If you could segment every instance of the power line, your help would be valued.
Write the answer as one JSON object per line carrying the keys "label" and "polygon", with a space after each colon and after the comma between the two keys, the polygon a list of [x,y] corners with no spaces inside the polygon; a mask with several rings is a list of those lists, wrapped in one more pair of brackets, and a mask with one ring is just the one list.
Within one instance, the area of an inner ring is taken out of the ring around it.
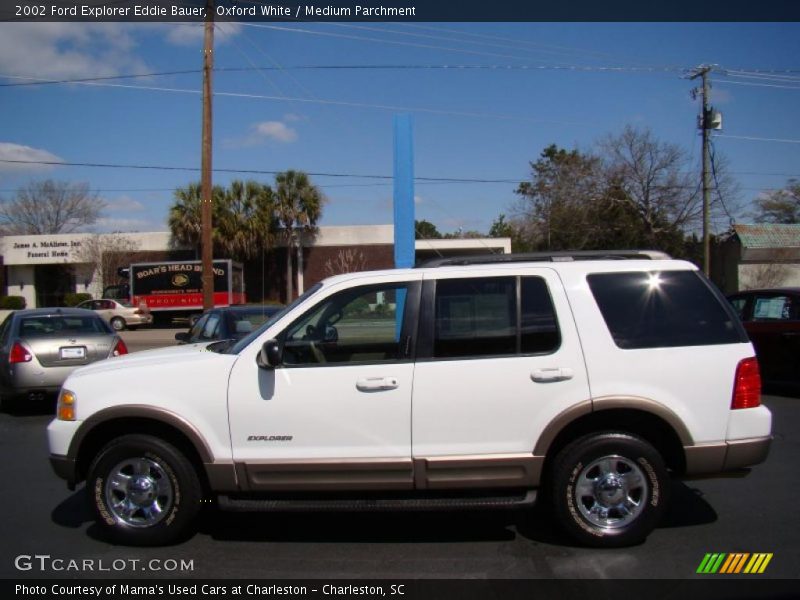
{"label": "power line", "polygon": [[749,79],[759,81],[766,81],[784,83],[800,83],[800,77],[792,76],[787,76],[752,74],[740,74],[727,72],[724,76],[740,79]]}
{"label": "power line", "polygon": [[262,70],[403,70],[450,70],[543,71],[551,70],[562,71],[591,72],[681,72],[685,69],[678,67],[642,67],[618,65],[552,65],[506,64],[342,64],[340,65],[293,65],[278,67],[263,66],[247,67],[225,67],[214,69],[218,72],[228,72]]}
{"label": "power line", "polygon": [[[363,103],[322,99],[264,95],[258,94],[227,92],[214,91],[213,96],[257,99],[339,106],[354,108],[367,108],[394,111],[400,111],[477,118],[485,118],[536,123],[546,123],[577,126],[585,125],[586,123],[510,115],[464,111],[456,111],[424,107],[411,107]],[[171,88],[160,86],[148,86],[90,82],[76,84],[97,87],[104,87],[150,91],[193,94],[197,95],[202,94],[201,90],[181,88]]]}
{"label": "power line", "polygon": [[[283,66],[277,63],[247,37],[246,39],[273,63],[273,66],[258,66],[248,57],[244,57],[252,65],[248,67],[215,67],[214,73],[265,71],[276,71],[283,72],[299,70],[421,70],[463,71],[472,70],[495,71],[544,71],[640,73],[669,72],[681,72],[683,68],[673,67],[633,67],[616,65],[530,65],[494,64],[490,65],[472,64],[363,64],[327,65],[295,65]],[[83,83],[202,73],[198,68],[174,71],[115,75],[53,80],[27,76],[0,74],[1,78],[26,80],[18,83],[0,83],[0,87],[20,87],[48,85],[79,84]],[[308,90],[295,81],[307,94]]]}
{"label": "power line", "polygon": [[[155,165],[53,161],[38,161],[7,159],[0,159],[0,163],[82,167],[173,171],[199,171],[198,167],[190,167]],[[450,177],[414,177],[420,185],[445,184],[505,184],[518,185],[522,179],[516,178],[472,178]],[[383,180],[388,183],[356,184],[322,184],[321,187],[367,187],[391,185],[392,175],[341,173],[319,172],[308,172],[310,176],[321,177]],[[238,169],[220,168],[215,168],[214,172],[240,174],[267,175],[274,175],[282,172],[274,170]],[[175,188],[109,188],[95,190],[101,192],[126,192],[171,191]],[[760,175],[778,176],[790,178],[800,177],[800,174],[779,173],[743,172],[732,171],[731,174]],[[694,186],[679,186],[656,186],[670,189],[681,188],[689,189]],[[746,190],[752,190],[773,189],[760,187],[758,188],[740,188]],[[5,189],[0,191],[12,192],[17,190]]]}
{"label": "power line", "polygon": [[11,79],[30,80],[25,82],[15,83],[1,83],[0,87],[16,87],[42,85],[81,83],[112,80],[142,78],[173,75],[194,74],[203,72],[197,68],[192,70],[186,70],[137,74],[131,74],[108,76],[102,76],[82,78],[55,80],[50,80],[31,77],[0,74],[0,77]]}
{"label": "power line", "polygon": [[732,228],[735,224],[736,220],[735,219],[728,209],[721,192],[716,169],[716,151],[713,139],[709,139],[710,151],[710,160],[712,173],[715,185],[716,192],[724,211],[729,219],[729,226]]}
{"label": "power line", "polygon": [[800,70],[787,69],[783,70],[767,69],[725,69],[724,74],[729,76],[750,77],[757,77],[783,79],[793,80],[797,80],[800,74]]}
{"label": "power line", "polygon": [[782,89],[787,89],[800,90],[800,86],[791,86],[769,83],[762,83],[739,81],[724,80],[715,82],[718,84],[727,85],[734,85],[756,87],[762,87]]}
{"label": "power line", "polygon": [[241,25],[253,27],[295,33],[360,41],[364,41],[376,43],[446,51],[498,58],[507,58],[515,60],[530,60],[527,58],[510,55],[455,48],[395,40],[390,40],[383,38],[375,38],[322,31],[315,31],[313,30],[258,23],[243,23]]}
{"label": "power line", "polygon": [[736,139],[756,141],[788,143],[800,144],[800,140],[796,139],[787,139],[769,138],[750,136],[744,136],[724,134],[714,134],[716,135],[713,137]]}
{"label": "power line", "polygon": [[[556,54],[565,54],[563,50],[542,49],[541,47],[533,48],[522,48],[518,46],[512,46],[484,41],[477,41],[460,38],[448,37],[436,35],[399,31],[395,29],[370,26],[331,22],[324,24],[330,26],[383,33],[442,41],[450,43],[455,42],[459,42],[468,44],[498,48],[506,50],[519,51],[528,53],[541,52]],[[463,36],[463,33],[453,30],[444,30],[450,33]],[[544,62],[546,59],[532,57],[528,60],[534,60],[538,62]],[[481,39],[492,39],[491,36],[481,36]],[[512,41],[512,43],[520,43],[507,38],[503,41]],[[459,50],[453,49],[451,50],[471,52],[472,51],[461,49]],[[579,51],[572,51],[571,55]],[[431,28],[425,28],[429,30],[434,30]]]}
{"label": "power line", "polygon": [[532,42],[529,40],[522,40],[500,36],[474,33],[439,27],[432,27],[423,25],[407,23],[401,23],[406,27],[440,32],[441,31],[482,39],[487,39],[510,42],[531,47],[540,51],[545,52],[568,54],[580,54],[587,55],[592,61],[595,57],[605,59],[617,59],[614,55],[607,53],[550,44],[543,44],[539,42]]}
{"label": "power line", "polygon": [[[0,163],[21,164],[32,164],[58,166],[71,166],[95,168],[106,168],[172,171],[199,171],[199,167],[193,167],[108,163],[73,162],[61,161],[40,161],[5,159],[0,159]],[[415,180],[423,182],[468,183],[503,183],[518,184],[519,180],[497,179],[430,177],[415,177]],[[393,180],[393,175],[308,172],[309,175],[317,177],[347,178]],[[215,172],[246,174],[260,174],[275,175],[282,172],[273,170],[237,169],[221,168],[214,168]]]}

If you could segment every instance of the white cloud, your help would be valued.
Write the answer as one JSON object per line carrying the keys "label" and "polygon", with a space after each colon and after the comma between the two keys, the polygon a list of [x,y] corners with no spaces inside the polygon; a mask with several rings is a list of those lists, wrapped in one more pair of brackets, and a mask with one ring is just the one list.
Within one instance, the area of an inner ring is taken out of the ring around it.
{"label": "white cloud", "polygon": [[250,133],[242,137],[226,139],[223,143],[227,148],[242,148],[256,146],[264,143],[268,141],[273,141],[281,143],[291,143],[297,140],[298,136],[297,131],[281,121],[264,121],[264,122],[253,124],[250,128]]}
{"label": "white cloud", "polygon": [[136,44],[130,33],[131,29],[120,23],[79,23],[52,22],[48,23],[11,23],[0,24],[0,73],[5,75],[46,79],[65,79],[112,76],[124,73],[141,73],[147,71],[146,65],[132,52]]}
{"label": "white cloud", "polygon": [[[166,25],[167,29],[166,40],[174,45],[183,46],[195,46],[202,45],[204,38],[204,23],[176,23]],[[214,32],[214,39],[216,45],[218,43],[223,44],[241,32],[242,25],[234,22],[216,22]]]}
{"label": "white cloud", "polygon": [[297,138],[297,134],[295,130],[289,127],[285,123],[278,121],[267,121],[254,125],[254,131],[256,135],[265,139],[270,139],[281,142],[288,143],[294,142]]}
{"label": "white cloud", "polygon": [[140,202],[127,196],[122,196],[113,200],[105,200],[105,206],[107,211],[124,213],[122,212],[140,212],[145,210],[145,206]]}
{"label": "white cloud", "polygon": [[101,218],[94,224],[93,229],[99,233],[118,232],[135,232],[162,231],[166,229],[165,224],[143,219],[117,218]]}
{"label": "white cloud", "polygon": [[63,159],[45,150],[35,148],[19,144],[4,142],[0,142],[0,171],[40,171],[52,169],[54,165],[28,164],[1,162],[2,160],[25,161],[63,162]]}
{"label": "white cloud", "polygon": [[414,203],[417,205],[421,204],[425,201],[424,200],[421,196],[417,195],[415,195],[414,198]]}
{"label": "white cloud", "polygon": [[307,120],[307,117],[294,113],[288,113],[284,115],[284,122],[294,122],[303,121]]}

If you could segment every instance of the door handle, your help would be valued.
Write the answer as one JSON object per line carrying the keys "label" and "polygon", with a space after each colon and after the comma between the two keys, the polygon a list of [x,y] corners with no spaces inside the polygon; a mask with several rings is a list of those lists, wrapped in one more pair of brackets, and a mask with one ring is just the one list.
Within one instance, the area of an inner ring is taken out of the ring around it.
{"label": "door handle", "polygon": [[570,368],[547,368],[534,370],[531,374],[531,378],[534,382],[541,383],[546,383],[564,381],[574,378],[574,371]]}
{"label": "door handle", "polygon": [[357,390],[365,392],[382,391],[394,389],[398,389],[399,383],[397,377],[375,377],[373,378],[364,378],[357,380],[356,384]]}

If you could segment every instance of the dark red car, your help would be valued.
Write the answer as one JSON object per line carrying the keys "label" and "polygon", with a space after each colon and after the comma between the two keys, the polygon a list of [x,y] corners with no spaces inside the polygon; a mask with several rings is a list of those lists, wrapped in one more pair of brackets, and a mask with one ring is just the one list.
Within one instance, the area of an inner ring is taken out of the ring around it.
{"label": "dark red car", "polygon": [[800,384],[800,288],[776,288],[751,290],[729,295],[729,300],[739,315],[756,350],[762,377],[767,382],[775,384]]}

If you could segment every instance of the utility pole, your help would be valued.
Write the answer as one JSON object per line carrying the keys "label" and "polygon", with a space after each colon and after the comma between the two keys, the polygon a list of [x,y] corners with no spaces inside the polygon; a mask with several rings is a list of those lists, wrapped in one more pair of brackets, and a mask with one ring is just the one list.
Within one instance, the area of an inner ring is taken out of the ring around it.
{"label": "utility pole", "polygon": [[[709,178],[710,170],[709,137],[712,126],[710,116],[710,107],[708,102],[710,86],[708,77],[713,67],[704,65],[694,69],[690,79],[702,78],[702,88],[699,92],[702,96],[701,112],[698,123],[702,131],[702,182],[703,204],[702,218],[703,258],[703,270],[706,276],[710,276],[710,183]],[[696,91],[692,90],[695,96]]]}
{"label": "utility pole", "polygon": [[208,310],[214,307],[213,296],[214,285],[213,264],[212,231],[212,202],[213,198],[212,181],[212,91],[214,11],[213,0],[207,0],[206,8],[207,12],[204,27],[203,93],[202,126],[201,185],[201,231],[203,309]]}

